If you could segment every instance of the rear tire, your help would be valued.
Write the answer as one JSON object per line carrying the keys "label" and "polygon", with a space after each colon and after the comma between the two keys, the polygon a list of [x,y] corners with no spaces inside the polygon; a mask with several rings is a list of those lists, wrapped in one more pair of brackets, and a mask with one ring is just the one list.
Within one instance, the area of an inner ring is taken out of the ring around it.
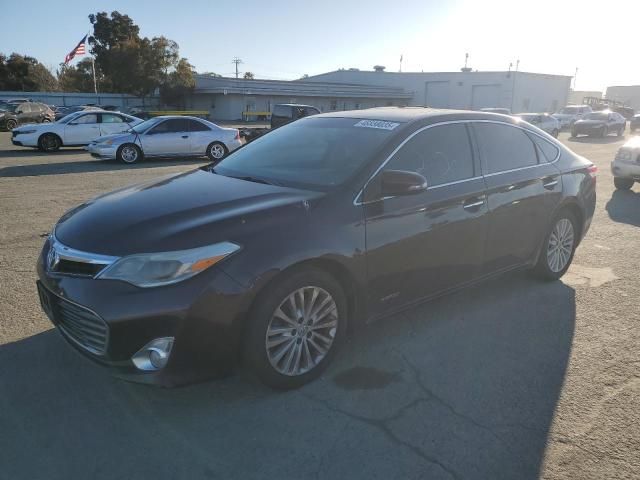
{"label": "rear tire", "polygon": [[118,150],[116,156],[117,160],[123,163],[128,164],[133,164],[138,162],[142,160],[143,154],[140,148],[136,145],[131,143],[127,143],[122,145]]}
{"label": "rear tire", "polygon": [[228,150],[224,144],[220,142],[212,142],[207,148],[207,155],[209,159],[215,162],[218,162],[224,158],[228,154]]}
{"label": "rear tire", "polygon": [[578,227],[577,222],[573,214],[568,210],[563,210],[554,217],[548,232],[544,240],[542,248],[539,255],[538,261],[533,270],[533,274],[538,278],[545,281],[552,281],[557,280],[565,274],[571,264],[574,255],[578,240]]}
{"label": "rear tire", "polygon": [[330,274],[315,268],[301,268],[270,285],[258,297],[252,309],[247,322],[243,352],[244,365],[264,384],[273,388],[286,390],[300,387],[320,376],[335,355],[347,331],[347,301],[341,286]]}
{"label": "rear tire", "polygon": [[633,179],[617,177],[614,177],[614,184],[617,190],[629,190],[633,187],[634,183],[635,183]]}
{"label": "rear tire", "polygon": [[45,133],[39,137],[38,142],[38,147],[41,151],[46,152],[53,152],[58,151],[62,143],[61,139],[56,135],[52,133]]}
{"label": "rear tire", "polygon": [[557,129],[554,129],[551,134],[554,138],[558,138],[559,132]]}

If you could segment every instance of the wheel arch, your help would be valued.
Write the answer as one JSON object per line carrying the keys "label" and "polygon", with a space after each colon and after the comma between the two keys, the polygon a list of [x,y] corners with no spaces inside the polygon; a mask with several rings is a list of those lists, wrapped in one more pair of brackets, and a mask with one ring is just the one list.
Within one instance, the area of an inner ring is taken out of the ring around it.
{"label": "wheel arch", "polygon": [[242,341],[249,317],[261,298],[265,295],[274,284],[287,276],[293,274],[298,270],[309,268],[317,269],[326,273],[336,280],[343,290],[347,302],[348,318],[347,331],[351,334],[357,331],[357,327],[363,319],[364,307],[364,297],[363,290],[353,273],[340,260],[324,257],[320,257],[296,262],[274,274],[262,282],[249,302],[246,310],[242,315],[239,341]]}
{"label": "wheel arch", "polygon": [[37,144],[39,146],[42,139],[45,135],[52,135],[58,138],[59,142],[60,142],[60,146],[64,146],[64,142],[62,138],[58,133],[50,131],[45,131],[38,136]]}

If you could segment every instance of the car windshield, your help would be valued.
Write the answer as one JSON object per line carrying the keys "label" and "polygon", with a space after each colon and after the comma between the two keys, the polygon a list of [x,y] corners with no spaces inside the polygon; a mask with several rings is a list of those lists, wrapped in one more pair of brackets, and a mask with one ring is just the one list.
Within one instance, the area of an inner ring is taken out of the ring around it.
{"label": "car windshield", "polygon": [[17,106],[16,104],[4,103],[2,104],[0,104],[0,110],[12,112],[15,112]]}
{"label": "car windshield", "polygon": [[580,107],[564,107],[560,112],[560,113],[565,114],[574,114],[579,113],[579,111]]}
{"label": "car windshield", "polygon": [[57,123],[67,123],[75,118],[80,115],[80,112],[72,112],[74,113],[70,113],[58,120]]}
{"label": "car windshield", "polygon": [[132,132],[140,134],[144,133],[159,122],[159,119],[155,118],[153,118],[144,121],[135,126],[130,129],[129,128],[129,132]]}
{"label": "car windshield", "polygon": [[233,177],[258,179],[268,183],[314,190],[327,190],[344,182],[366,163],[371,157],[392,134],[392,130],[400,125],[397,123],[373,120],[363,120],[351,118],[310,118],[297,121],[273,131],[255,140],[232,154],[215,167],[215,173]]}
{"label": "car windshield", "polygon": [[585,118],[588,120],[607,120],[609,115],[608,113],[602,112],[595,112],[588,114]]}

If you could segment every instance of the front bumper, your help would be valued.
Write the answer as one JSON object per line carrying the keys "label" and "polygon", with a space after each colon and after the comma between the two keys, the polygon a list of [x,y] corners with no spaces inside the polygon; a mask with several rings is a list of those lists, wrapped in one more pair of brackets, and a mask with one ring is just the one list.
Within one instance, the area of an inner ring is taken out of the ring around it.
{"label": "front bumper", "polygon": [[[47,272],[43,260],[49,252],[46,244],[37,266],[39,289],[43,289],[57,301],[66,302],[93,313],[107,325],[106,347],[102,353],[89,348],[71,334],[61,317],[49,316],[65,340],[84,356],[111,370],[114,375],[127,380],[164,386],[173,386],[190,383],[225,374],[235,365],[238,356],[242,323],[250,301],[247,291],[222,271],[214,267],[186,281],[164,287],[152,288],[140,288],[121,281],[103,280]],[[175,341],[168,364],[161,370],[150,372],[137,370],[130,358],[147,343],[159,337],[174,337]],[[44,311],[48,314],[41,296]]]}
{"label": "front bumper", "polygon": [[605,132],[606,126],[604,125],[590,126],[586,126],[574,125],[572,128],[572,133],[579,135],[600,135]]}
{"label": "front bumper", "polygon": [[611,171],[614,177],[629,178],[640,181],[640,164],[629,161],[614,160],[611,164]]}
{"label": "front bumper", "polygon": [[30,147],[38,147],[38,139],[36,134],[21,134],[13,131],[11,140],[13,145],[19,146]]}
{"label": "front bumper", "polygon": [[98,143],[92,143],[87,146],[86,149],[94,158],[107,159],[116,159],[117,150],[118,146],[110,145],[105,145]]}

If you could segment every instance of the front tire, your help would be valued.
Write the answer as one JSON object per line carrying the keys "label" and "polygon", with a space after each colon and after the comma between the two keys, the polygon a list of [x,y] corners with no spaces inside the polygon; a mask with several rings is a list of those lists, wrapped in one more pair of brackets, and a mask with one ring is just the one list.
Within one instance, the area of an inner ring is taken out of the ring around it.
{"label": "front tire", "polygon": [[38,147],[41,151],[46,152],[54,152],[59,150],[62,143],[61,139],[56,135],[52,133],[45,133],[39,137],[38,142]]}
{"label": "front tire", "polygon": [[614,177],[614,186],[619,190],[629,190],[633,187],[634,183],[633,179],[617,177]]}
{"label": "front tire", "polygon": [[143,154],[141,150],[137,145],[130,143],[121,146],[118,150],[116,156],[117,160],[123,163],[128,164],[133,164],[138,162],[142,160]]}
{"label": "front tire", "polygon": [[624,126],[619,129],[618,128],[617,135],[618,137],[622,137],[624,134],[625,128]]}
{"label": "front tire", "polygon": [[224,158],[228,154],[228,150],[224,144],[220,142],[212,142],[207,148],[207,155],[209,159],[215,162],[218,162]]}
{"label": "front tire", "polygon": [[347,319],[347,302],[341,286],[330,274],[314,268],[303,268],[278,280],[259,296],[249,316],[243,353],[244,363],[261,382],[275,389],[288,389],[297,388],[317,378],[331,361],[346,333]]}
{"label": "front tire", "polygon": [[554,138],[558,138],[559,132],[557,129],[554,129],[551,133],[551,134]]}
{"label": "front tire", "polygon": [[8,119],[10,120],[7,120],[5,125],[7,130],[10,131],[17,127],[17,121],[13,119]]}
{"label": "front tire", "polygon": [[552,281],[557,280],[565,274],[571,263],[574,255],[578,240],[578,227],[577,222],[573,214],[570,211],[566,210],[560,212],[551,223],[551,227],[545,238],[537,263],[534,268],[533,272],[536,277],[546,281]]}

